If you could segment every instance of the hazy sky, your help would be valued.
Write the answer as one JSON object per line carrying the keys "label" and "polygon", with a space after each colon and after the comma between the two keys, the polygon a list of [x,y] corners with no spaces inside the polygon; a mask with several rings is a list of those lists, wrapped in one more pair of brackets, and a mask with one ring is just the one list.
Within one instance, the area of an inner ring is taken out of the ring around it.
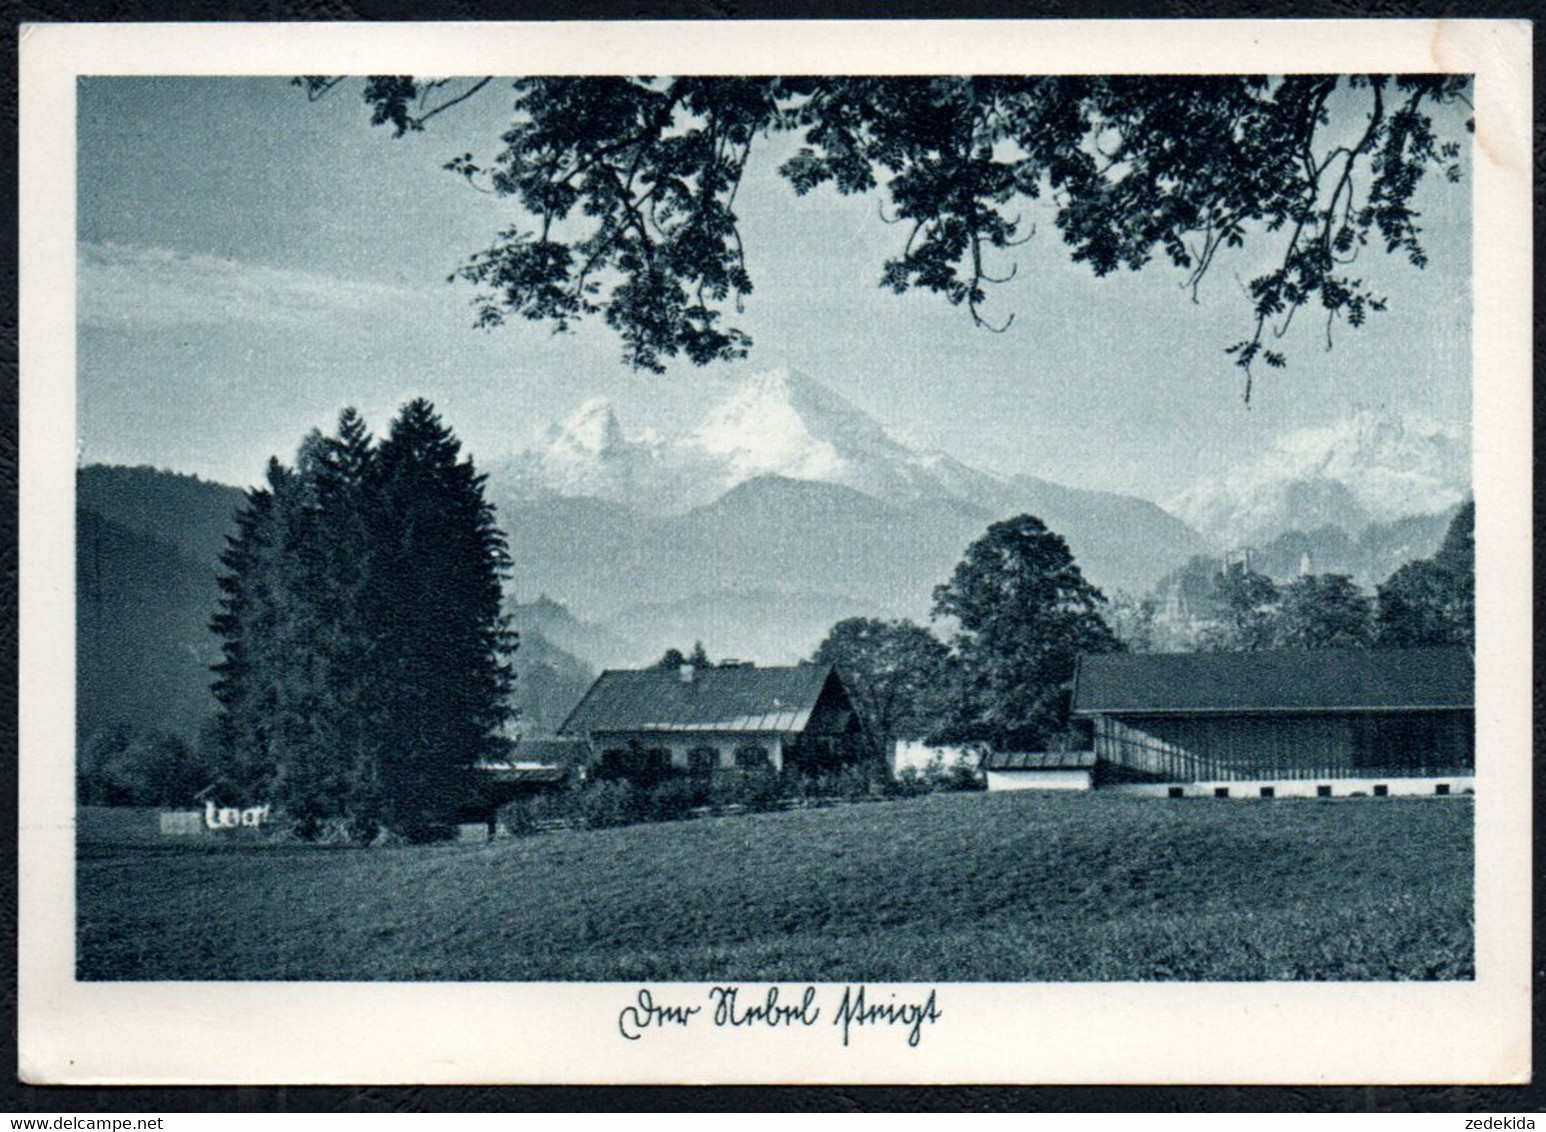
{"label": "hazy sky", "polygon": [[988,334],[937,295],[894,296],[876,286],[882,264],[906,235],[878,219],[876,197],[843,198],[825,189],[801,200],[774,174],[782,144],[755,155],[737,202],[756,289],[739,324],[757,342],[747,362],[703,370],[681,362],[659,377],[624,368],[617,341],[599,324],[561,337],[519,320],[491,333],[472,329],[471,287],[445,277],[519,214],[514,202],[471,190],[440,166],[463,151],[491,158],[510,109],[508,90],[490,91],[400,141],[369,125],[356,83],[313,105],[283,79],[108,79],[80,81],[78,213],[80,248],[79,402],[82,458],[87,462],[148,463],[240,485],[256,480],[269,454],[289,456],[309,427],[328,427],[342,405],[356,404],[378,431],[409,396],[428,395],[480,461],[511,453],[590,396],[613,398],[626,430],[686,428],[741,375],[786,363],[828,384],[911,444],[941,448],[979,467],[1163,499],[1258,452],[1284,433],[1371,406],[1461,426],[1469,421],[1470,189],[1430,179],[1419,200],[1432,265],[1421,272],[1370,247],[1360,263],[1391,306],[1361,331],[1338,327],[1333,351],[1324,350],[1324,321],[1306,317],[1286,338],[1291,368],[1262,373],[1249,410],[1224,346],[1249,334],[1250,309],[1241,288],[1275,247],[1254,238],[1248,255],[1217,259],[1195,306],[1168,265],[1101,279],[1069,260],[1047,212],[1030,244],[1017,250],[1017,280],[990,293],[988,316],[1017,315],[1007,334]]}

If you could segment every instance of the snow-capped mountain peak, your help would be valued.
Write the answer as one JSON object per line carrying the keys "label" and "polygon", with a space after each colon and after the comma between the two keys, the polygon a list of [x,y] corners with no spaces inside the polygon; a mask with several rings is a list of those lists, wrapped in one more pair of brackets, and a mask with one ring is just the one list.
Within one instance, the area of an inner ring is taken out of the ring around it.
{"label": "snow-capped mountain peak", "polygon": [[685,443],[709,457],[723,461],[731,482],[771,473],[797,479],[840,480],[852,465],[834,442],[847,432],[862,431],[866,426],[884,435],[870,419],[828,390],[814,396],[815,384],[782,368],[752,376],[712,409]]}
{"label": "snow-capped mountain peak", "polygon": [[613,405],[606,397],[588,399],[566,419],[550,426],[545,438],[548,449],[563,449],[578,453],[598,454],[622,447],[626,442]]}
{"label": "snow-capped mountain peak", "polygon": [[597,497],[630,504],[652,496],[665,485],[661,484],[666,447],[652,434],[626,436],[612,402],[600,397],[587,400],[565,419],[548,427],[540,443],[508,463],[501,477],[522,496],[550,494]]}
{"label": "snow-capped mountain peak", "polygon": [[1214,480],[1201,483],[1174,499],[1171,511],[1226,545],[1255,542],[1289,529],[1309,530],[1332,524],[1356,535],[1369,520],[1388,521],[1408,515],[1438,513],[1469,495],[1470,460],[1468,439],[1462,431],[1415,419],[1405,419],[1389,409],[1361,408],[1330,424],[1304,428],[1285,435],[1253,463]]}
{"label": "snow-capped mountain peak", "polygon": [[923,499],[974,499],[1003,490],[1004,479],[971,469],[940,452],[918,453],[894,439],[878,422],[832,389],[788,367],[779,367],[747,376],[709,407],[696,427],[672,439],[653,433],[627,431],[607,398],[591,398],[546,431],[541,442],[507,464],[499,478],[518,495],[593,496],[659,514],[678,512],[710,500],[741,483],[760,476],[835,483],[893,502],[911,503]]}

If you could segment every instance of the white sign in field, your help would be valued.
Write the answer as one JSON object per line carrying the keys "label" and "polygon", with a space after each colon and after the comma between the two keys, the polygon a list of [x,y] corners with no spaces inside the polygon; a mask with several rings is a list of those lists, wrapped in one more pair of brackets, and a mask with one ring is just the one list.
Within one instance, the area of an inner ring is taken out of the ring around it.
{"label": "white sign in field", "polygon": [[269,822],[271,807],[269,803],[246,808],[226,807],[217,808],[213,801],[205,801],[204,824],[210,830],[234,829],[242,827],[257,828]]}

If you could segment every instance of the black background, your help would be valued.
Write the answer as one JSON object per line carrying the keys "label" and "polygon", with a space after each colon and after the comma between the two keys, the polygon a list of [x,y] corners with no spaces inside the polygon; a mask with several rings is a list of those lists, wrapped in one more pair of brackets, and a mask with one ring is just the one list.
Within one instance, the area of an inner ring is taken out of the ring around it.
{"label": "black background", "polygon": [[[742,1087],[140,1087],[94,1088],[25,1086],[16,1081],[16,968],[11,962],[0,987],[5,1024],[0,1030],[0,1108],[17,1113],[518,1111],[595,1110],[857,1112],[1171,1111],[1420,1112],[1514,1115],[1542,1112],[1542,991],[1546,967],[1537,930],[1532,971],[1535,1085],[1516,1087],[1202,1087],[1198,1086]],[[1192,18],[1507,17],[1537,19],[1546,11],[1546,1],[1482,4],[1357,0],[1287,3],[1270,0],[1121,0],[1084,4],[1065,0],[827,0],[449,0],[409,3],[404,0],[31,0],[7,4],[7,37],[3,47],[5,149],[0,155],[0,185],[13,201],[17,176],[17,27],[24,22],[302,21],[925,18]],[[0,885],[0,954],[16,955],[17,402],[16,211],[13,203],[0,216],[7,273],[0,305],[0,565],[5,581],[0,620],[4,673],[0,734],[7,763],[0,779],[0,843],[12,847]],[[1539,227],[1542,199],[1541,38],[1538,28],[1535,49],[1535,215]],[[1543,858],[1538,787],[1535,862],[1537,919],[1542,902]],[[1537,661],[1534,684],[1536,752],[1541,751],[1541,669]],[[1543,293],[1542,256],[1536,256],[1536,293]],[[1539,358],[1542,320],[1537,309],[1533,333]],[[1160,1035],[1155,1040],[1185,1040],[1184,1034]],[[1536,529],[1540,526],[1540,492],[1536,492]],[[1543,410],[1536,408],[1537,443]]]}

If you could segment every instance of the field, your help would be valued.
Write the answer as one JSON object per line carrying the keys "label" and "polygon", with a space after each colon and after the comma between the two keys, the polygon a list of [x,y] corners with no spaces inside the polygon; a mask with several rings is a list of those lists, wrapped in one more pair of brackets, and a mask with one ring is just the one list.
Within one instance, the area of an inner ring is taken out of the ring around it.
{"label": "field", "polygon": [[1103,795],[956,794],[860,805],[545,835],[483,844],[370,850],[154,837],[145,812],[82,811],[78,871],[78,972],[82,979],[891,981],[1304,980],[1464,979],[1472,977],[1472,802],[1461,798],[1274,801],[1155,800]]}

